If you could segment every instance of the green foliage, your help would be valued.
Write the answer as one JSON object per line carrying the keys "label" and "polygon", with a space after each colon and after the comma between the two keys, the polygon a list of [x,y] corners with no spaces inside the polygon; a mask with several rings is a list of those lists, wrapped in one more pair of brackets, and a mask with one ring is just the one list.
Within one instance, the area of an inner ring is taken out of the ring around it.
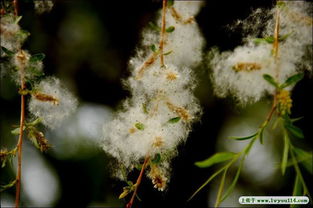
{"label": "green foliage", "polygon": [[142,104],[143,112],[146,114],[148,114],[147,104],[145,103]]}
{"label": "green foliage", "polygon": [[165,55],[165,56],[171,54],[173,51],[172,50],[164,53],[162,54]]}
{"label": "green foliage", "polygon": [[263,77],[268,83],[272,85],[276,88],[279,88],[279,85],[272,76],[268,74],[264,74]]}
{"label": "green foliage", "polygon": [[176,117],[169,119],[168,122],[169,123],[173,124],[179,122],[181,119],[181,117]]}
{"label": "green foliage", "polygon": [[258,132],[254,134],[249,136],[243,137],[229,137],[229,139],[242,140],[246,140],[254,138],[256,135],[257,137]]}
{"label": "green foliage", "polygon": [[0,192],[2,192],[12,187],[16,184],[16,180],[14,180],[9,183],[5,185],[1,185],[0,188]]}
{"label": "green foliage", "polygon": [[158,51],[156,46],[154,44],[150,46],[150,49],[155,53]]}
{"label": "green foliage", "polygon": [[287,131],[292,135],[297,138],[304,138],[304,135],[301,129],[295,126],[294,126],[292,121],[288,116],[284,116],[284,126]]}
{"label": "green foliage", "polygon": [[304,75],[303,73],[299,73],[299,74],[294,75],[288,78],[287,79],[280,87],[281,88],[285,88],[291,85],[295,84],[301,80],[303,79]]}
{"label": "green foliage", "polygon": [[152,22],[149,22],[148,25],[151,29],[157,32],[160,32],[161,30],[161,28]]}
{"label": "green foliage", "polygon": [[[255,44],[260,44],[264,43],[273,44],[275,40],[276,39],[272,36],[267,36],[269,37],[259,38],[255,38],[254,41]],[[281,42],[287,39],[290,34],[290,33],[279,37],[278,40],[280,42]]]}
{"label": "green foliage", "polygon": [[14,52],[9,50],[9,49],[6,48],[1,46],[1,51],[5,53],[3,54],[5,54],[9,57],[13,56],[14,54]]}
{"label": "green foliage", "polygon": [[195,163],[196,166],[202,168],[206,168],[218,163],[224,162],[233,158],[236,154],[231,152],[219,152],[221,153],[217,153],[205,160],[201,161]]}
{"label": "green foliage", "polygon": [[37,53],[39,54],[35,54],[31,56],[29,61],[32,63],[41,61],[45,58],[45,54],[41,53]]}
{"label": "green foliage", "polygon": [[172,33],[175,29],[175,27],[173,26],[169,26],[171,27],[166,28],[166,32],[168,33]]}
{"label": "green foliage", "polygon": [[282,175],[286,174],[285,173],[285,172],[287,165],[288,160],[289,146],[289,141],[288,134],[286,133],[284,133],[284,146],[282,159],[281,166]]}
{"label": "green foliage", "polygon": [[135,125],[135,127],[139,130],[144,130],[145,127],[143,123],[139,122],[138,121]]}
{"label": "green foliage", "polygon": [[168,0],[167,2],[167,6],[170,7],[174,5],[174,0]]}
{"label": "green foliage", "polygon": [[313,174],[313,163],[312,165],[313,157],[313,153],[311,152],[304,151],[304,150],[299,148],[293,147],[293,151],[295,152],[297,160],[297,162],[301,163],[306,170],[311,174]]}
{"label": "green foliage", "polygon": [[155,164],[159,164],[161,161],[161,156],[158,152],[154,157],[155,158],[151,159],[151,162]]}
{"label": "green foliage", "polygon": [[245,160],[242,160],[238,169],[237,170],[236,174],[232,182],[226,191],[221,200],[221,202],[225,200],[232,192],[236,185],[240,175],[241,171],[242,168],[244,163],[242,162]]}

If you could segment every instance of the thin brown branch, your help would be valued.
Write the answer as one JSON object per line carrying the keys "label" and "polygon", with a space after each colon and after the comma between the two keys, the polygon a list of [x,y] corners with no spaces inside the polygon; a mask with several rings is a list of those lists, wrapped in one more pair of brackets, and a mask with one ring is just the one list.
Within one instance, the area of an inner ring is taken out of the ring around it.
{"label": "thin brown branch", "polygon": [[[16,181],[16,196],[15,207],[19,207],[20,197],[21,178],[22,159],[22,152],[23,136],[23,132],[25,116],[25,96],[23,95],[21,95],[21,105],[20,124],[20,130],[18,142],[17,146],[18,150],[18,163]],[[22,81],[21,87],[22,89],[25,88],[24,82]]]}
{"label": "thin brown branch", "polygon": [[[23,136],[24,130],[23,132],[24,127],[25,115],[25,95],[21,94],[21,106],[19,132],[19,137],[17,145],[18,157],[18,163],[16,179],[16,194],[15,207],[18,208],[20,203],[20,199],[21,183],[21,179],[22,159],[22,152]],[[25,90],[24,72],[24,68],[22,68],[20,69],[21,89],[19,90]]]}
{"label": "thin brown branch", "polygon": [[188,24],[194,22],[194,17],[192,16],[184,20],[177,10],[173,7],[170,8],[170,9],[172,17],[178,22],[182,23],[183,24]]}
{"label": "thin brown branch", "polygon": [[130,201],[129,202],[126,206],[126,208],[131,208],[133,204],[135,197],[137,194],[138,189],[140,184],[141,183],[144,171],[150,159],[150,157],[148,154],[145,158],[144,162],[141,169],[140,173],[138,177],[135,186],[134,184],[135,188],[135,189],[132,196]]}
{"label": "thin brown branch", "polygon": [[14,14],[16,16],[18,16],[18,0],[13,0]]}
{"label": "thin brown branch", "polygon": [[278,82],[279,80],[279,71],[280,73],[279,66],[279,38],[280,22],[280,17],[279,10],[277,7],[276,14],[276,19],[274,32],[274,36],[273,51],[273,55],[275,60],[276,66],[276,78]]}
{"label": "thin brown branch", "polygon": [[152,53],[148,58],[140,67],[138,70],[138,74],[137,72],[136,78],[137,80],[142,78],[143,75],[146,69],[154,63],[158,55],[157,53]]}
{"label": "thin brown branch", "polygon": [[163,52],[165,37],[166,20],[166,14],[167,4],[167,0],[163,0],[162,17],[162,22],[160,36],[159,50],[160,54],[160,60],[161,66],[164,66],[164,57]]}

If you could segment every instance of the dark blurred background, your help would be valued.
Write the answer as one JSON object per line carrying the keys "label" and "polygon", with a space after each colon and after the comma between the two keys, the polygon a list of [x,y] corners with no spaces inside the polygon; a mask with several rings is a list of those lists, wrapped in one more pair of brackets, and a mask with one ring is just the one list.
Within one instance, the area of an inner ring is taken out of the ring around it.
{"label": "dark blurred background", "polygon": [[[161,8],[161,2],[157,0],[117,1],[75,0],[56,0],[50,13],[39,15],[34,14],[32,1],[20,1],[21,27],[32,34],[23,47],[33,53],[46,53],[44,61],[46,75],[56,76],[63,80],[79,100],[80,104],[76,114],[66,121],[62,127],[52,131],[46,129],[47,137],[54,147],[45,154],[41,154],[26,140],[24,147],[22,205],[36,207],[123,207],[127,201],[117,199],[125,183],[110,177],[110,165],[112,161],[101,149],[98,142],[101,138],[101,125],[110,119],[122,101],[129,96],[121,81],[130,75],[127,67],[129,58],[134,55],[141,38],[141,31],[149,22],[155,19],[157,10]],[[203,63],[193,70],[199,82],[195,93],[199,100],[203,109],[202,121],[196,123],[186,143],[179,146],[179,154],[172,162],[172,176],[168,189],[164,192],[160,192],[153,188],[150,180],[143,179],[138,193],[142,201],[136,200],[134,207],[150,208],[155,207],[180,207],[201,208],[213,206],[219,178],[205,188],[192,200],[187,202],[192,193],[214,172],[215,168],[201,169],[196,167],[193,162],[205,159],[218,151],[239,151],[242,147],[242,142],[231,143],[225,138],[232,135],[247,135],[255,131],[265,118],[271,104],[270,99],[242,108],[236,105],[232,98],[220,99],[214,96],[207,63]],[[279,195],[286,196],[291,195],[294,181],[293,167],[288,169],[285,177],[281,177],[279,165],[283,141],[279,132],[273,131],[269,128],[264,146],[256,144],[249,160],[234,192],[222,205],[226,207],[238,207],[238,197],[242,195]],[[227,1],[211,0],[206,3],[196,19],[206,40],[205,53],[214,45],[223,50],[231,50],[243,42],[241,32],[231,32],[227,26],[239,19],[244,19],[255,9],[261,7],[272,8],[274,1],[265,0]],[[292,117],[305,117],[296,123],[304,131],[305,139],[292,141],[298,146],[312,151],[313,104],[312,99],[313,83],[308,72],[305,77],[293,90],[293,100]],[[18,139],[9,134],[13,124],[18,124],[20,99],[15,84],[7,77],[1,77],[1,147],[11,148]],[[15,162],[0,171],[1,183],[9,181],[15,173]],[[1,206],[10,206],[14,201],[14,188],[1,194]],[[304,170],[304,175],[309,187],[313,187],[311,176]],[[231,170],[226,182],[231,181],[235,170]]]}

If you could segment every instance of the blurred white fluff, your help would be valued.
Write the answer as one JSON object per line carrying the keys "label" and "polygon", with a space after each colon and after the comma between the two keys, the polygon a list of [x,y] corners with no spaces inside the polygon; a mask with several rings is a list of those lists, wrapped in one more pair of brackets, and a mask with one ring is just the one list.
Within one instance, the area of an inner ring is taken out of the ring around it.
{"label": "blurred white fluff", "polygon": [[[174,26],[175,30],[170,33],[166,33],[166,39],[164,47],[164,53],[172,51],[170,54],[164,56],[165,67],[161,67],[159,56],[151,65],[149,65],[139,79],[137,76],[142,65],[153,53],[150,49],[151,45],[159,46],[159,32],[148,28],[143,31],[143,36],[142,47],[137,51],[137,55],[130,60],[130,66],[132,74],[125,82],[130,91],[132,96],[128,99],[124,101],[123,110],[117,112],[114,119],[110,122],[104,125],[103,149],[114,157],[129,170],[143,158],[147,155],[152,156],[157,153],[165,153],[172,152],[170,156],[166,155],[166,161],[161,164],[169,170],[169,161],[175,154],[176,145],[181,142],[185,141],[191,128],[191,122],[199,118],[200,108],[197,100],[192,93],[195,83],[192,73],[191,68],[196,65],[201,61],[202,51],[204,41],[194,20],[187,24],[175,20],[168,7],[166,17],[166,27]],[[182,17],[182,19],[186,19],[196,15],[201,6],[201,2],[191,1],[176,1],[173,6]],[[170,119],[180,117],[179,121],[174,123],[168,122]],[[161,25],[161,17],[157,21],[158,25]]]}
{"label": "blurred white fluff", "polygon": [[59,79],[52,77],[48,77],[41,81],[35,88],[38,92],[45,96],[51,96],[56,101],[44,101],[41,99],[36,98],[36,94],[31,96],[32,97],[29,103],[29,111],[34,115],[42,119],[42,123],[48,127],[52,129],[59,126],[63,120],[75,111],[77,107],[77,101],[75,97],[66,89],[62,85]]}
{"label": "blurred white fluff", "polygon": [[[16,51],[21,48],[22,45],[25,40],[29,34],[26,32],[21,30],[19,25],[18,24],[20,17],[16,17],[12,14],[8,14],[0,18],[0,35],[1,47],[3,47],[11,51]],[[1,51],[1,57],[2,55],[3,51],[2,53]]]}
{"label": "blurred white fluff", "polygon": [[[256,32],[253,28],[259,28],[261,23],[266,28],[263,32],[263,37],[273,37],[275,25],[276,13],[276,7],[269,11],[260,12],[260,9],[256,10],[246,21],[239,21],[243,25],[244,35],[248,30],[251,34],[247,34],[246,43],[242,46],[237,47],[234,51],[219,53],[212,50],[213,56],[210,66],[213,70],[212,76],[215,87],[215,91],[218,96],[224,97],[228,95],[233,95],[239,103],[244,104],[256,102],[262,98],[266,93],[273,94],[275,89],[265,81],[261,75],[268,74],[276,78],[276,67],[280,68],[278,79],[280,83],[284,82],[287,78],[300,71],[312,69],[312,57],[303,57],[306,55],[312,56],[312,50],[310,51],[312,44],[312,10],[312,3],[301,1],[284,1],[283,6],[279,8],[280,18],[280,36],[289,35],[284,41],[279,41],[279,64],[277,67],[275,63],[272,54],[272,44],[266,43],[255,44]],[[239,63],[244,63],[257,64],[261,68],[254,70],[244,70],[236,71],[233,67]],[[264,22],[264,16],[271,16],[270,21]]]}
{"label": "blurred white fluff", "polygon": [[53,1],[51,0],[34,0],[34,5],[36,13],[41,14],[48,12],[50,12],[52,9],[54,5]]}

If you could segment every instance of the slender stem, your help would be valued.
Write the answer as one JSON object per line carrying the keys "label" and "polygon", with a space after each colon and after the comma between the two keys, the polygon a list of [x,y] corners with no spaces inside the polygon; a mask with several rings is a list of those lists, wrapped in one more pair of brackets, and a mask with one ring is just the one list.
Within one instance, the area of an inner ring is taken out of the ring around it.
{"label": "slender stem", "polygon": [[[19,137],[17,145],[18,157],[18,162],[16,180],[16,194],[15,207],[17,208],[19,207],[20,199],[21,182],[21,178],[22,160],[22,151],[23,137],[23,133],[25,117],[25,96],[23,95],[21,95],[21,107],[19,133]],[[21,90],[24,90],[25,88],[24,75],[24,70],[25,69],[21,68]]]}
{"label": "slender stem", "polygon": [[293,151],[293,147],[290,143],[290,141],[289,143],[291,147],[292,148],[288,148],[290,149],[290,154],[292,158],[294,164],[293,164],[297,174],[298,174],[300,180],[302,184],[304,192],[304,194],[308,194],[310,196],[308,189],[306,185],[300,169],[297,161]]}
{"label": "slender stem", "polygon": [[221,198],[225,182],[225,180],[228,168],[227,167],[224,171],[223,175],[222,176],[221,182],[219,187],[217,196],[216,201],[214,207],[216,208],[220,205],[221,201]]}
{"label": "slender stem", "polygon": [[274,32],[274,36],[273,51],[273,55],[275,60],[276,66],[276,78],[279,82],[279,75],[280,71],[279,62],[279,39],[280,23],[280,17],[279,10],[277,7],[276,12],[276,19]]}
{"label": "slender stem", "polygon": [[18,16],[18,0],[13,0],[14,14],[16,16]]}
{"label": "slender stem", "polygon": [[150,157],[148,154],[145,158],[144,162],[141,169],[140,173],[138,177],[135,185],[135,189],[132,196],[130,201],[129,202],[126,206],[126,208],[131,208],[132,206],[136,195],[140,184],[141,183],[144,171],[150,158]]}
{"label": "slender stem", "polygon": [[164,66],[164,57],[163,52],[165,37],[166,20],[166,14],[167,4],[167,0],[163,0],[162,17],[162,23],[160,35],[159,50],[160,54],[160,58],[161,66]]}

